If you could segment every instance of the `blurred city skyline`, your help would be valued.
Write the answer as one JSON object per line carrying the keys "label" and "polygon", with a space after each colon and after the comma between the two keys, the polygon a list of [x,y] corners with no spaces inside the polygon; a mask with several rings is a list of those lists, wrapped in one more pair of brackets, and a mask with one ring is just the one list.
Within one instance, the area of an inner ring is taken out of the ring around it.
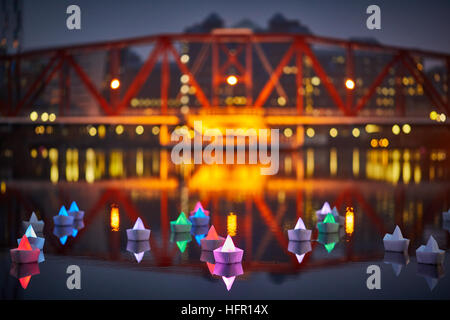
{"label": "blurred city skyline", "polygon": [[[446,18],[450,8],[450,2],[438,0],[428,1],[411,1],[377,2],[381,9],[382,29],[374,31],[366,29],[366,7],[374,3],[367,1],[342,1],[338,4],[334,1],[325,0],[312,2],[284,0],[278,1],[238,1],[232,0],[224,2],[199,0],[185,1],[176,0],[166,1],[144,1],[136,0],[124,2],[120,1],[38,1],[23,0],[22,17],[23,22],[21,47],[22,51],[50,47],[134,37],[162,33],[181,33],[187,28],[199,23],[211,14],[216,13],[223,19],[225,27],[232,27],[244,21],[249,21],[262,28],[267,28],[268,22],[275,14],[279,13],[289,20],[298,20],[301,25],[307,27],[313,34],[339,38],[374,38],[384,44],[418,48],[446,52],[450,52],[450,42],[437,39],[434,35],[443,34],[450,29],[450,20]],[[69,4],[76,4],[81,7],[82,23],[82,30],[71,31],[66,28],[65,23],[67,16],[66,9]]]}

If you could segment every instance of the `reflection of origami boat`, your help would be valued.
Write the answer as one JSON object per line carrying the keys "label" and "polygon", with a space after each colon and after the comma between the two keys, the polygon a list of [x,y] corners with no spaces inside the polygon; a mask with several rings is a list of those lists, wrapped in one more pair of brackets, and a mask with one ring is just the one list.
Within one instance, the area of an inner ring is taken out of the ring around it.
{"label": "reflection of origami boat", "polygon": [[209,216],[209,211],[204,209],[201,203],[201,202],[198,201],[195,206],[193,211],[190,212],[190,215],[194,215],[199,209],[207,216]]}
{"label": "reflection of origami boat", "polygon": [[440,249],[435,239],[431,235],[426,245],[421,245],[416,251],[416,256],[418,264],[430,264],[435,265],[442,264],[444,260],[445,251]]}
{"label": "reflection of origami boat", "polygon": [[76,237],[79,231],[79,230],[83,229],[85,225],[83,220],[74,220],[73,226],[72,237]]}
{"label": "reflection of origami boat", "polygon": [[69,216],[65,207],[63,205],[60,209],[59,214],[53,217],[54,223],[57,226],[72,226],[73,222],[74,222],[74,218],[73,216]]}
{"label": "reflection of origami boat", "polygon": [[128,240],[135,241],[144,241],[149,239],[151,230],[147,229],[145,229],[144,225],[141,219],[139,218],[138,218],[135,223],[132,229],[127,229],[126,231]]}
{"label": "reflection of origami boat", "polygon": [[231,236],[228,235],[223,245],[223,246],[218,248],[213,251],[214,253],[215,261],[218,263],[223,263],[227,264],[238,263],[242,261],[243,254],[243,250],[239,248],[235,247],[235,246],[232,240]]}
{"label": "reflection of origami boat", "polygon": [[84,218],[84,211],[79,210],[79,209],[75,201],[74,200],[71,204],[71,205],[68,212],[69,216],[71,216],[76,220],[80,220]]}
{"label": "reflection of origami boat", "polygon": [[445,220],[450,221],[450,208],[446,213],[445,210],[442,214],[443,216],[443,220]]}
{"label": "reflection of origami boat", "polygon": [[171,230],[175,232],[190,232],[192,227],[192,225],[191,221],[188,220],[185,215],[184,212],[181,212],[181,213],[177,219],[178,220],[172,221],[170,222]]}
{"label": "reflection of origami boat", "polygon": [[170,240],[172,242],[176,242],[176,243],[178,247],[181,252],[184,252],[186,248],[188,243],[192,240],[192,237],[190,233],[188,232],[174,232],[176,233],[171,233]]}
{"label": "reflection of origami boat", "polygon": [[306,229],[305,225],[302,219],[299,216],[299,218],[294,229],[288,230],[288,235],[289,241],[310,241],[311,237],[311,230]]}
{"label": "reflection of origami boat", "polygon": [[225,277],[229,278],[230,277],[241,275],[244,273],[243,270],[242,263],[226,264],[220,263],[216,263],[215,266],[213,274],[216,275]]}
{"label": "reflection of origami boat", "polygon": [[215,264],[215,260],[213,251],[208,251],[202,250],[201,253],[200,257],[200,261],[205,262],[212,263],[210,264]]}
{"label": "reflection of origami boat", "polygon": [[417,266],[417,274],[424,277],[430,289],[431,290],[435,289],[434,288],[437,284],[440,278],[444,276],[445,272],[444,268],[442,264],[435,265],[418,263]]}
{"label": "reflection of origami boat", "polygon": [[335,246],[339,241],[339,234],[337,233],[319,233],[318,238],[318,242],[324,245],[324,246],[328,253],[330,253],[335,247]]}
{"label": "reflection of origami boat", "polygon": [[26,289],[30,281],[32,276],[40,274],[39,266],[38,263],[34,262],[35,263],[28,263],[24,264],[12,263],[11,266],[10,271],[10,275],[14,277],[19,279],[20,282],[23,289]]}
{"label": "reflection of origami boat", "polygon": [[13,263],[36,263],[38,262],[40,250],[37,248],[32,248],[29,242],[27,237],[24,235],[20,241],[20,242],[17,248],[13,249],[10,250],[11,259]]}
{"label": "reflection of origami boat", "polygon": [[38,220],[37,216],[36,216],[35,212],[33,212],[29,220],[30,221],[22,221],[23,230],[25,231],[31,225],[36,233],[43,233],[44,226],[44,222],[42,220]]}
{"label": "reflection of origami boat", "polygon": [[68,238],[68,236],[73,235],[73,230],[75,229],[71,226],[58,226],[56,225],[53,230],[53,234],[57,237],[58,237],[61,243],[61,244],[65,245],[66,242]]}
{"label": "reflection of origami boat", "polygon": [[449,231],[450,233],[450,220],[444,220],[443,223],[443,229]]}
{"label": "reflection of origami boat", "polygon": [[212,251],[224,245],[225,240],[226,239],[218,235],[216,231],[214,226],[211,226],[206,237],[202,239],[201,240],[201,246],[202,250],[211,251]]}
{"label": "reflection of origami boat", "polygon": [[407,252],[410,240],[403,237],[400,229],[397,225],[392,235],[388,233],[386,234],[383,239],[384,247],[386,251],[401,252]]}
{"label": "reflection of origami boat", "polygon": [[398,276],[402,270],[403,266],[406,266],[409,262],[410,261],[407,252],[399,252],[385,251],[384,259],[384,263],[387,264],[391,264],[392,267],[396,276]]}
{"label": "reflection of origami boat", "polygon": [[[41,250],[42,250],[45,242],[45,239],[37,236],[32,226],[30,224],[25,233],[26,238],[27,237],[30,244],[32,248],[37,248]],[[21,239],[17,239],[18,244],[20,244]]]}
{"label": "reflection of origami boat", "polygon": [[301,262],[302,264],[303,259],[306,254],[312,250],[310,241],[289,241],[288,246],[288,251],[295,254],[300,265]]}
{"label": "reflection of origami boat", "polygon": [[129,252],[133,253],[138,263],[140,263],[142,260],[145,253],[145,252],[150,250],[150,246],[149,241],[136,241],[128,240],[126,250]]}
{"label": "reflection of origami boat", "polygon": [[336,222],[333,215],[330,212],[329,215],[328,213],[323,221],[324,222],[319,222],[317,225],[317,227],[319,231],[319,233],[337,233],[339,230],[339,223],[336,223]]}
{"label": "reflection of origami boat", "polygon": [[192,223],[195,227],[195,225],[200,226],[205,226],[209,225],[210,217],[205,214],[202,208],[198,208],[193,215],[190,216],[189,219]]}
{"label": "reflection of origami boat", "polygon": [[194,237],[199,246],[200,244],[201,246],[201,240],[205,238],[207,234],[208,230],[208,226],[207,225],[201,226],[197,225],[193,225],[191,231],[191,233]]}

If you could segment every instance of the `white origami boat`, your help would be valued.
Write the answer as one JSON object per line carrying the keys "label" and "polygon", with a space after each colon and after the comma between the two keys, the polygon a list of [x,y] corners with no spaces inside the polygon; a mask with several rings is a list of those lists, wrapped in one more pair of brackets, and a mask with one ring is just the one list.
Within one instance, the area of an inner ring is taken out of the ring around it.
{"label": "white origami boat", "polygon": [[295,229],[292,229],[288,230],[288,237],[289,241],[310,241],[311,237],[311,230],[306,229],[305,225],[301,217],[299,217],[299,218],[294,228]]}
{"label": "white origami boat", "polygon": [[443,264],[445,255],[445,251],[440,249],[435,239],[431,235],[426,245],[421,245],[416,251],[416,256],[417,262],[421,264],[425,264],[438,265]]}
{"label": "white origami boat", "polygon": [[446,221],[450,221],[450,208],[449,210],[445,212],[445,211],[441,214],[443,214],[443,220]]}
{"label": "white origami boat", "polygon": [[149,239],[151,230],[149,229],[145,229],[144,225],[141,219],[139,218],[138,218],[135,223],[132,229],[126,229],[128,241],[129,240],[134,241],[145,241]]}
{"label": "white origami boat", "polygon": [[30,221],[22,221],[23,229],[25,231],[27,230],[30,225],[31,225],[36,233],[43,233],[44,225],[45,225],[43,221],[38,219],[34,211],[32,214],[29,220]]}
{"label": "white origami boat", "polygon": [[384,237],[383,240],[384,247],[386,251],[401,252],[407,252],[410,241],[410,240],[403,237],[400,228],[397,226],[392,234],[387,233]]}
{"label": "white origami boat", "polygon": [[[30,244],[33,249],[36,248],[42,250],[45,242],[45,239],[41,237],[37,237],[37,236],[32,226],[30,224],[25,233],[26,238],[27,237]],[[21,238],[19,239],[17,239],[18,244],[20,244]]]}

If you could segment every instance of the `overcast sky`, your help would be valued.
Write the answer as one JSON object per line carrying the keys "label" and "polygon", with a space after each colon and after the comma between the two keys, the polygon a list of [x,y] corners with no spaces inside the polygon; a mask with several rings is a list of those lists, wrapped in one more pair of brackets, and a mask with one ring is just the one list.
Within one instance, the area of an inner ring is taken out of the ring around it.
{"label": "overcast sky", "polygon": [[[185,27],[201,21],[211,12],[217,12],[225,21],[226,25],[231,25],[245,18],[249,18],[261,26],[265,27],[269,18],[276,12],[280,12],[290,19],[297,19],[310,28],[312,32],[318,35],[342,38],[355,37],[376,37],[381,43],[420,48],[450,53],[450,42],[449,38],[450,26],[450,0],[392,0],[386,1],[344,0],[171,0],[54,0],[24,0],[24,13],[23,20],[24,34],[23,49],[27,49],[123,38],[169,32],[181,32]],[[66,28],[66,7],[71,4],[78,4],[82,9],[82,30],[70,31]],[[381,6],[382,30],[368,30],[365,23],[367,16],[366,9],[371,3]]]}

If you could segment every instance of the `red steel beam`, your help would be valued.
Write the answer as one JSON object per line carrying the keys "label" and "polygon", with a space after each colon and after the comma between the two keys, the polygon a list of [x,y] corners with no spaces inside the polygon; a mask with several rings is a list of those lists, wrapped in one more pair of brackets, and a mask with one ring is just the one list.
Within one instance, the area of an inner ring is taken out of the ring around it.
{"label": "red steel beam", "polygon": [[170,77],[170,73],[167,50],[164,50],[162,58],[161,75],[161,113],[162,115],[166,115],[168,110],[168,101],[169,91]]}

